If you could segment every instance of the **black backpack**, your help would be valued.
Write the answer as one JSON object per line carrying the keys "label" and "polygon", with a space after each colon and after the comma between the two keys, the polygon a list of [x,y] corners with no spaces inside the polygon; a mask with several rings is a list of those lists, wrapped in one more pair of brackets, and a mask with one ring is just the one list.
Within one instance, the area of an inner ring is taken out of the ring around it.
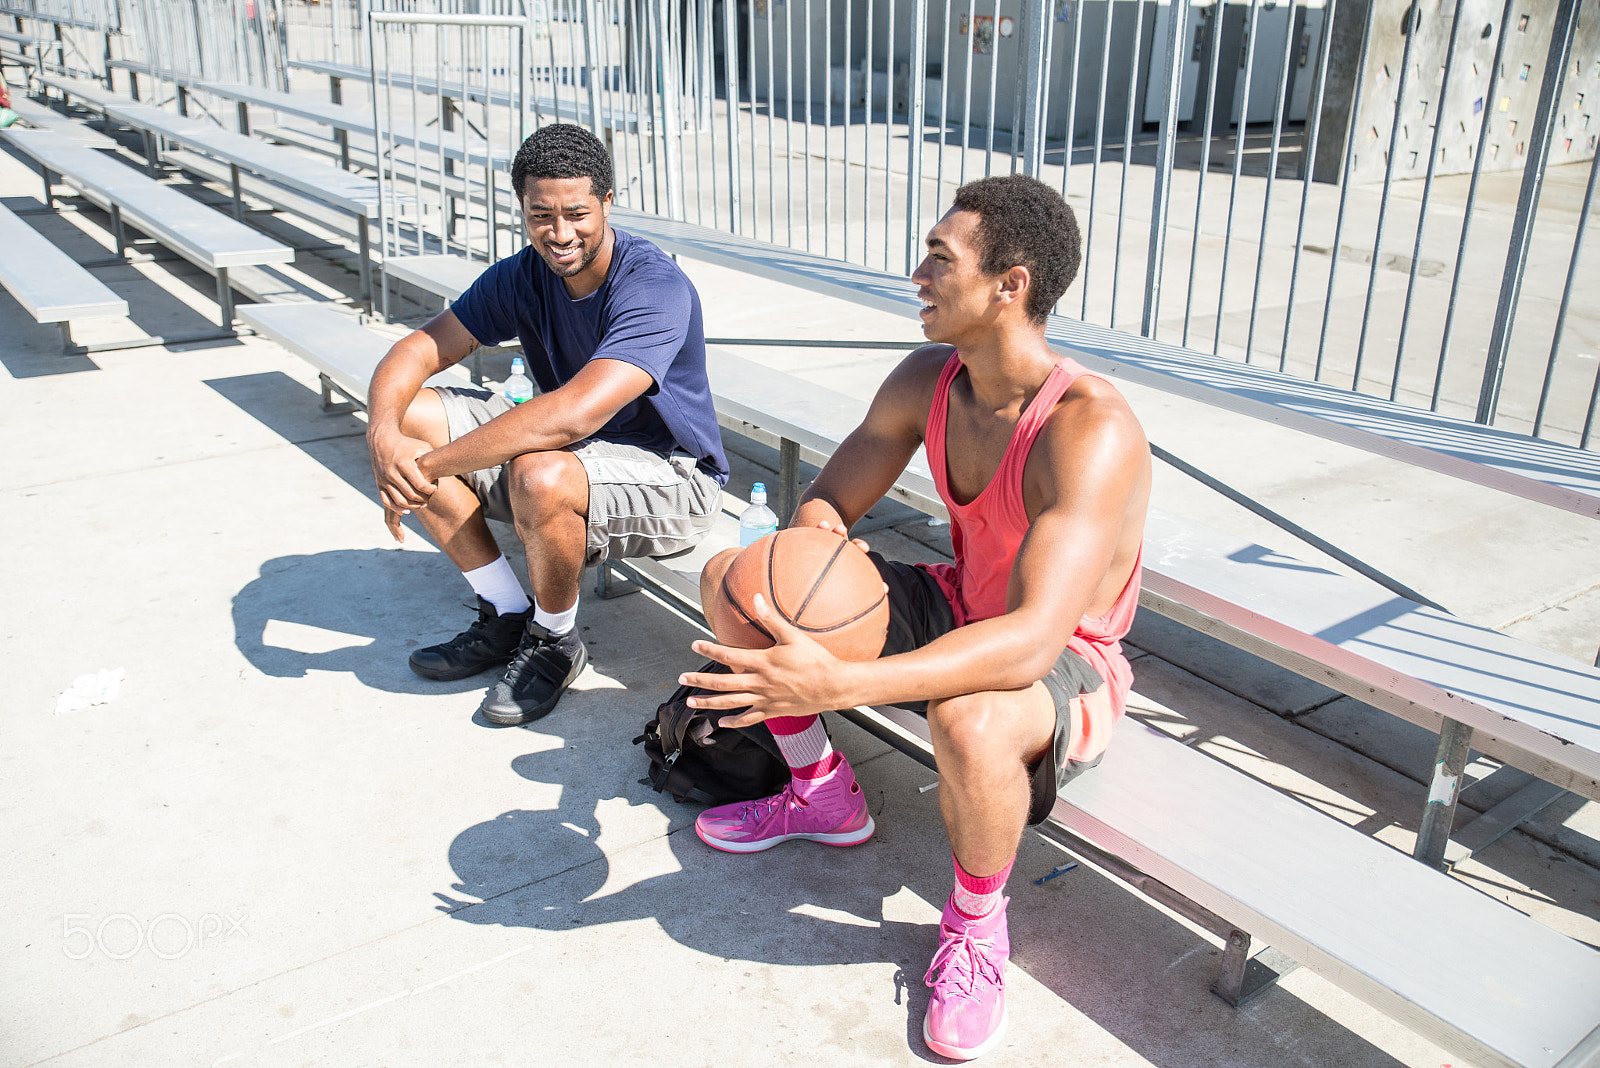
{"label": "black backpack", "polygon": [[[761,798],[778,793],[790,779],[790,772],[772,735],[764,722],[745,728],[722,728],[715,721],[737,712],[725,710],[712,711],[689,708],[687,698],[698,691],[682,685],[658,709],[634,744],[643,744],[650,763],[648,777],[639,782],[670,794],[678,801],[692,800],[716,805]],[[729,669],[720,663],[709,662],[698,670],[703,673],[726,673]]]}

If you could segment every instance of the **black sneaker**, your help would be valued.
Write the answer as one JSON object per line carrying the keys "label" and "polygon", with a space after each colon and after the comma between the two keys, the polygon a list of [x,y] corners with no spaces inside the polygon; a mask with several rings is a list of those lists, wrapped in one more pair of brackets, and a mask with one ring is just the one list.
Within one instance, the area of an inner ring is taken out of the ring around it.
{"label": "black sneaker", "polygon": [[479,597],[479,617],[468,629],[447,642],[413,651],[409,659],[410,668],[418,675],[432,680],[449,681],[463,679],[509,662],[516,651],[527,623],[531,621],[532,608],[519,613],[500,616],[489,602]]}
{"label": "black sneaker", "polygon": [[541,718],[553,710],[561,695],[579,675],[587,663],[587,651],[575,631],[557,637],[529,618],[522,641],[501,680],[491,687],[480,708],[486,719],[497,725],[519,725]]}

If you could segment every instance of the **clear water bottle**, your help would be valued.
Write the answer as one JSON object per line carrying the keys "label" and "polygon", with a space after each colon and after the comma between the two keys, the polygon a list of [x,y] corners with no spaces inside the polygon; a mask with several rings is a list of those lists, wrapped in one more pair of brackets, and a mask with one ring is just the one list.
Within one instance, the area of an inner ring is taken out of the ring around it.
{"label": "clear water bottle", "polygon": [[513,357],[511,368],[511,374],[505,382],[503,387],[504,395],[513,405],[522,403],[533,397],[533,383],[526,373],[526,367],[522,356]]}
{"label": "clear water bottle", "polygon": [[767,495],[765,484],[757,481],[752,488],[749,507],[744,511],[740,519],[740,546],[747,546],[777,530],[778,522],[776,514],[766,505]]}

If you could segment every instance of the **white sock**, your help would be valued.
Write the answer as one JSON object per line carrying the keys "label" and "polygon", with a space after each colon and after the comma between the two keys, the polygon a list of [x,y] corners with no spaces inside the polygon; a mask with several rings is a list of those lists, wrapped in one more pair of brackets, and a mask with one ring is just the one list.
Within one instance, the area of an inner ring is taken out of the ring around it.
{"label": "white sock", "polygon": [[535,603],[533,620],[554,636],[562,636],[574,628],[579,602],[575,600],[570,608],[561,612],[550,612]]}
{"label": "white sock", "polygon": [[532,605],[507,560],[502,554],[491,563],[463,574],[476,593],[491,604],[500,616],[525,612]]}

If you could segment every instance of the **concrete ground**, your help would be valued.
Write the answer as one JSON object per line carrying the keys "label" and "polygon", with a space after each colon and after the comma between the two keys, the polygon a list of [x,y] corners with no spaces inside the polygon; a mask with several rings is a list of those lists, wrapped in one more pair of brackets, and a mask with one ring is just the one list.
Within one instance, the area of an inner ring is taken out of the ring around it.
{"label": "concrete ground", "polygon": [[[470,618],[468,587],[417,530],[398,548],[388,539],[372,492],[359,416],[321,414],[312,370],[262,339],[62,357],[58,337],[0,293],[0,498],[9,571],[0,625],[10,667],[0,711],[0,826],[4,826],[0,1065],[773,1064],[817,1052],[839,1064],[942,1063],[920,1041],[925,972],[951,873],[929,774],[841,721],[834,736],[858,767],[881,831],[867,846],[842,852],[800,844],[745,858],[710,851],[688,829],[696,810],[640,785],[645,758],[630,742],[686,666],[697,626],[649,594],[584,602],[579,618],[593,663],[552,717],[524,729],[494,729],[472,715],[488,678],[442,685],[410,674],[407,651],[454,633]],[[1085,865],[1037,886],[1065,858],[1059,847],[1030,836],[1012,878],[1011,1028],[987,1065],[1436,1067],[1461,1062],[1304,969],[1237,1012],[1207,992],[1221,953],[1216,940]],[[1600,639],[1600,535],[1592,522],[1130,387],[1150,436],[1469,618],[1589,662]],[[1132,712],[1404,851],[1425,801],[1431,735],[1145,615],[1134,636],[1137,693]],[[1570,798],[1461,866],[1456,876],[1576,937],[1600,943],[1600,817]],[[914,340],[911,324],[689,263],[715,334]],[[170,261],[98,271],[134,308],[133,322],[82,325],[80,340],[197,330],[214,311],[209,278]],[[845,350],[749,350],[744,354],[854,395],[869,396],[893,357]],[[1163,469],[1155,503],[1305,558],[1308,549]],[[110,244],[105,218],[91,211],[28,218],[84,260]],[[913,518],[869,537],[894,556],[931,559],[949,551],[945,532]],[[38,182],[18,160],[0,153],[0,202],[37,208]],[[1480,759],[1463,805],[1480,812],[1516,786]],[[771,472],[771,454],[736,441],[734,494]],[[296,269],[352,293],[345,259],[304,254]],[[116,682],[106,702],[74,710],[60,699],[83,675]]]}

